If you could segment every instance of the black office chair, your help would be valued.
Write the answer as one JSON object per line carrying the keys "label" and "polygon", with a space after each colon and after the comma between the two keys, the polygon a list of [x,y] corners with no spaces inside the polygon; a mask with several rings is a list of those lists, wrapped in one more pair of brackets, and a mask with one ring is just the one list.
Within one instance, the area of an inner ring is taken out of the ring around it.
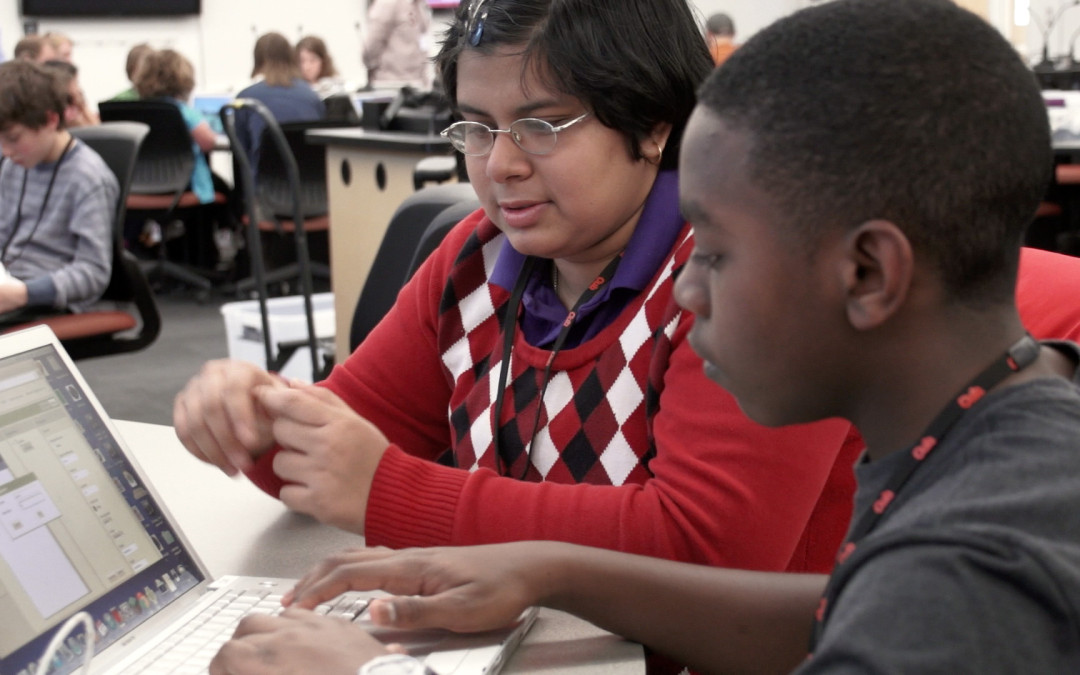
{"label": "black office chair", "polygon": [[[323,346],[328,341],[317,335],[314,324],[313,285],[306,230],[305,200],[325,201],[325,194],[320,198],[317,190],[305,190],[303,184],[298,163],[291,150],[289,142],[270,110],[257,99],[236,99],[222,108],[221,115],[224,130],[233,146],[237,170],[236,178],[244,198],[248,236],[248,251],[254,273],[253,286],[257,292],[266,361],[269,370],[277,370],[299,346],[308,346],[310,353],[313,376],[318,380],[329,370],[333,362],[332,348]],[[240,113],[259,116],[265,125],[264,140],[259,155],[273,153],[279,155],[285,182],[277,188],[283,191],[289,207],[281,209],[291,216],[292,228],[300,293],[303,299],[308,338],[286,344],[272,345],[267,305],[269,276],[264,268],[260,232],[259,206],[252,196],[259,194],[255,182],[255,175],[247,150],[240,139],[238,128]],[[320,353],[325,356],[324,365],[318,363]]]}
{"label": "black office chair", "polygon": [[[130,101],[103,101],[99,103],[99,112],[103,121],[127,120],[141,122],[149,126],[150,132],[142,145],[136,165],[130,194],[127,200],[127,210],[150,213],[163,225],[162,240],[158,247],[158,260],[146,270],[149,275],[170,278],[199,289],[203,298],[212,286],[210,279],[168,259],[167,244],[169,233],[166,225],[173,217],[178,209],[186,209],[205,217],[203,204],[189,188],[192,171],[195,163],[191,135],[180,111],[172,102],[159,99]],[[213,204],[220,205],[226,203],[226,195],[216,191]]]}
{"label": "black office chair", "polygon": [[[282,284],[286,292],[298,286],[301,266],[291,243],[295,230],[295,214],[285,156],[271,137],[273,131],[268,124],[263,133],[254,174],[254,190],[258,229],[268,252],[261,261],[264,265],[285,259],[292,261],[265,270],[266,284]],[[328,209],[326,163],[326,146],[306,143],[306,130],[338,126],[331,121],[316,121],[288,123],[278,125],[299,172],[300,186],[300,211],[309,246],[326,252],[324,257],[328,259],[329,218]],[[329,281],[330,268],[328,263],[310,259],[309,263],[312,276]],[[236,282],[235,290],[242,295],[254,289],[256,280],[252,276]]]}
{"label": "black office chair", "polygon": [[97,309],[81,313],[47,317],[8,329],[15,330],[39,324],[49,325],[72,357],[78,359],[124,353],[140,350],[152,344],[161,332],[161,317],[150,285],[136,258],[123,247],[123,228],[126,211],[126,199],[129,193],[139,148],[149,131],[148,125],[135,122],[107,122],[97,126],[73,128],[70,133],[98,153],[116,176],[119,187],[118,203],[113,218],[113,262],[110,280],[101,300],[117,304],[115,309]]}
{"label": "black office chair", "polygon": [[405,278],[401,281],[403,285],[409,281],[416,271],[439,245],[452,228],[467,216],[479,208],[481,203],[474,197],[459,202],[440,211],[429,224],[421,236],[407,269]]}
{"label": "black office chair", "polygon": [[[412,194],[399,205],[391,219],[358,299],[350,327],[350,351],[355,349],[391,308],[402,286],[414,270],[414,259],[429,225],[442,212],[449,207],[464,203],[478,204],[472,185],[465,183],[448,183],[424,188]],[[438,244],[430,238],[425,246],[429,253]]]}

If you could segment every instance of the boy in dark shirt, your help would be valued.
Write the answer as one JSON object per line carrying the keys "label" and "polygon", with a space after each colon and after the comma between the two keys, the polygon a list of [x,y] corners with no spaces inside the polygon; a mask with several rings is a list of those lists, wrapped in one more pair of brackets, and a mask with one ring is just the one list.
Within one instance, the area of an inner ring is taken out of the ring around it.
{"label": "boy in dark shirt", "polygon": [[[435,626],[474,631],[507,623],[529,604],[564,609],[706,672],[1080,672],[1080,485],[1078,349],[1074,343],[1039,344],[1026,333],[1014,300],[1021,237],[1046,187],[1052,162],[1047,115],[1033,75],[997,30],[947,0],[838,0],[794,14],[754,37],[707,80],[683,141],[680,204],[695,230],[695,253],[680,275],[675,297],[697,316],[690,339],[710,376],[733,394],[751,418],[773,426],[839,416],[853,421],[866,438],[851,529],[831,577],[714,569],[549,542],[528,542],[476,548],[348,552],[322,565],[300,583],[286,603],[308,609],[346,589],[386,588],[403,596],[373,602],[374,621],[402,628]],[[211,671],[242,673],[253,664],[320,666],[320,672],[349,672],[371,657],[389,673],[419,672],[353,627],[291,608],[280,616],[246,619]]]}

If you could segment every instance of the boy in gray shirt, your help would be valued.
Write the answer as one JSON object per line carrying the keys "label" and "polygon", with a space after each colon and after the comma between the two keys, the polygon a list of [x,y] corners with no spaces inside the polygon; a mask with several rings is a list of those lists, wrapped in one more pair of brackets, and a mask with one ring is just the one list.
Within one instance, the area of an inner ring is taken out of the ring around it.
{"label": "boy in gray shirt", "polygon": [[111,277],[113,222],[119,190],[114,174],[93,150],[76,139],[64,128],[65,93],[51,74],[34,63],[15,61],[0,64],[0,143],[4,158],[0,171],[0,262],[5,272],[0,279],[0,324],[20,323],[38,316],[85,309],[102,295]]}

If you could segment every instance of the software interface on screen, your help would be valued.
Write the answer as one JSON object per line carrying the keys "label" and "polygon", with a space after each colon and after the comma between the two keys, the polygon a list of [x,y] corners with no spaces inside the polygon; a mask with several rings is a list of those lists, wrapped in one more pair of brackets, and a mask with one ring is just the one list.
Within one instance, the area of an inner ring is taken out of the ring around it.
{"label": "software interface on screen", "polygon": [[[198,581],[194,566],[99,415],[55,351],[50,346],[0,361],[0,615],[3,625],[0,636],[0,671],[13,674],[39,656],[50,636],[45,632],[86,606],[95,620],[95,640],[100,647],[118,638]],[[61,673],[67,661],[76,661],[86,637],[78,633],[69,639],[53,665]]]}

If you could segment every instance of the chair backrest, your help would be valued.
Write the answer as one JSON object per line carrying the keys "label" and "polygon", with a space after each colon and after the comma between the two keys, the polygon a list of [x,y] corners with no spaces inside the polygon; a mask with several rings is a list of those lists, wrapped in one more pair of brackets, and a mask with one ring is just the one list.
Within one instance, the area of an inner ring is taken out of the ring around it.
{"label": "chair backrest", "polygon": [[355,349],[390,309],[409,274],[410,267],[423,236],[432,220],[447,207],[476,198],[472,186],[466,183],[448,183],[424,188],[410,195],[398,206],[390,221],[356,305],[350,329],[350,350]]}
{"label": "chair backrest", "polygon": [[361,124],[361,119],[356,110],[352,99],[352,95],[344,92],[328,95],[323,100],[326,110],[326,119],[334,123],[335,126],[354,126]]}
{"label": "chair backrest", "polygon": [[71,134],[86,144],[98,154],[113,172],[117,179],[119,187],[119,196],[114,222],[120,226],[113,229],[120,235],[126,212],[126,200],[129,193],[140,148],[150,130],[149,126],[141,122],[125,121],[111,121],[96,125],[77,127],[70,129]]}
{"label": "chair backrest", "polygon": [[113,225],[113,260],[110,281],[101,299],[134,305],[139,321],[138,331],[127,331],[121,336],[107,331],[99,336],[93,335],[94,326],[108,326],[111,321],[102,321],[91,312],[65,317],[75,321],[85,321],[91,326],[86,337],[75,340],[64,340],[65,347],[74,359],[128,352],[144,348],[155,341],[160,332],[161,318],[151,287],[137,260],[123,245],[123,229],[126,211],[126,198],[129,192],[140,147],[150,130],[146,124],[127,121],[110,121],[100,125],[72,128],[70,133],[98,153],[116,177],[119,185],[118,202]]}
{"label": "chair backrest", "polygon": [[481,207],[478,199],[474,197],[459,202],[440,211],[428,225],[422,235],[407,269],[403,284],[408,282],[416,271],[437,247],[453,227],[471,213]]}
{"label": "chair backrest", "polygon": [[[326,161],[326,145],[307,144],[305,134],[310,129],[340,126],[323,120],[312,122],[298,122],[281,124],[280,128],[299,170],[301,205],[301,212],[305,219],[325,215],[328,211]],[[293,219],[294,213],[286,162],[281,153],[279,147],[271,138],[272,129],[268,127],[263,131],[255,173],[255,189],[258,202],[264,213],[279,219]]]}
{"label": "chair backrest", "polygon": [[148,99],[128,101],[103,101],[99,103],[99,111],[102,121],[133,121],[145,123],[150,130],[141,147],[132,179],[131,192],[135,194],[176,194],[178,199],[190,182],[195,162],[190,132],[179,108],[172,102],[162,99]]}

